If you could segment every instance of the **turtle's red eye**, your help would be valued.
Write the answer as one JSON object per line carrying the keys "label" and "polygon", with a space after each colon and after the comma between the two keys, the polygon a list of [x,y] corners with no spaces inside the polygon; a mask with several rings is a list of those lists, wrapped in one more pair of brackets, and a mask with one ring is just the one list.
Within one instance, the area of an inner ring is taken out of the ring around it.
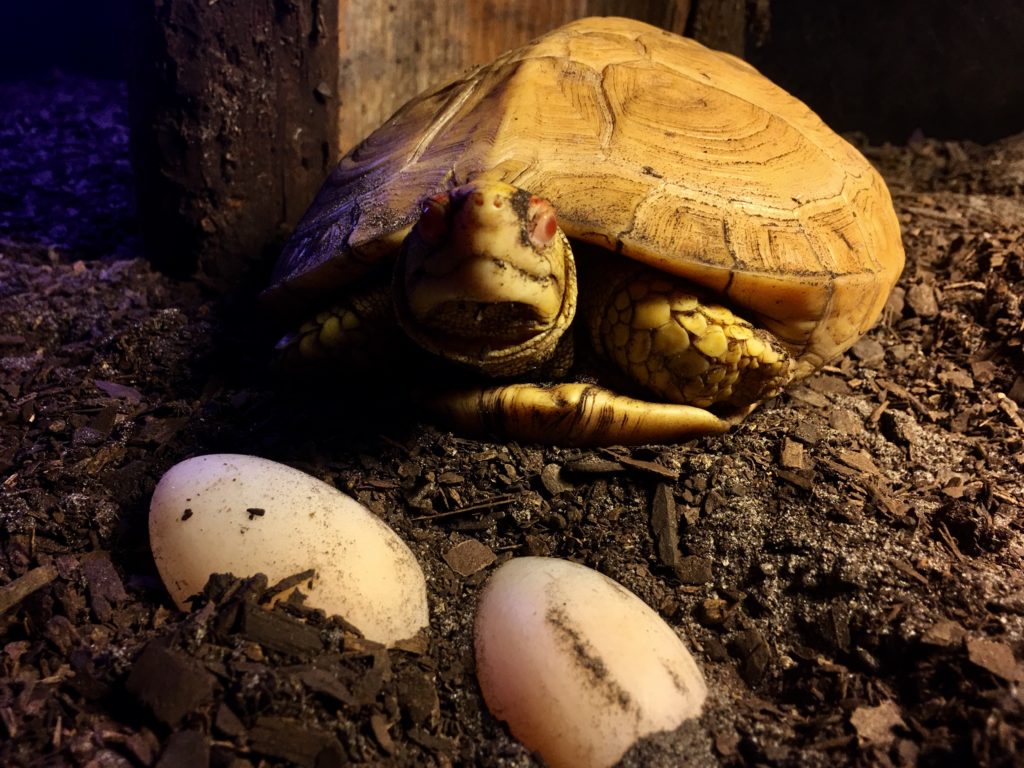
{"label": "turtle's red eye", "polygon": [[448,194],[440,193],[425,200],[422,207],[420,219],[417,224],[417,229],[420,236],[424,241],[432,245],[436,245],[443,240],[448,228],[447,213],[449,202]]}
{"label": "turtle's red eye", "polygon": [[553,206],[547,201],[537,198],[532,198],[531,206],[530,239],[537,247],[544,247],[553,239],[557,231],[557,219]]}

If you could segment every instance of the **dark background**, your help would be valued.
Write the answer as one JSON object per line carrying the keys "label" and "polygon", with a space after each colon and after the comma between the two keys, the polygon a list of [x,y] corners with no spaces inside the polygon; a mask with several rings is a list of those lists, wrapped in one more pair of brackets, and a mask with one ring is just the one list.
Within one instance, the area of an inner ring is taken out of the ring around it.
{"label": "dark background", "polygon": [[[952,0],[833,0],[826,2],[793,0],[751,1],[747,6],[752,21],[746,44],[746,57],[766,74],[805,101],[838,131],[864,131],[871,140],[904,143],[917,131],[930,137],[970,139],[986,142],[1024,131],[1024,4],[1016,0],[986,0],[969,4]],[[58,71],[100,78],[123,79],[128,69],[129,3],[141,0],[53,0],[45,2],[0,2],[0,80],[34,78]]]}
{"label": "dark background", "polygon": [[0,4],[0,79],[9,80],[40,76],[56,70],[106,79],[123,79],[127,65],[125,50],[128,27],[125,13],[128,3],[138,0],[50,0],[43,2],[28,0],[3,0]]}
{"label": "dark background", "polygon": [[768,33],[748,35],[746,58],[772,79],[808,103],[834,130],[863,132],[874,142],[906,143],[915,131],[934,138],[965,139],[987,142],[1024,131],[1024,2],[1017,0],[831,0],[816,2],[772,1]]}

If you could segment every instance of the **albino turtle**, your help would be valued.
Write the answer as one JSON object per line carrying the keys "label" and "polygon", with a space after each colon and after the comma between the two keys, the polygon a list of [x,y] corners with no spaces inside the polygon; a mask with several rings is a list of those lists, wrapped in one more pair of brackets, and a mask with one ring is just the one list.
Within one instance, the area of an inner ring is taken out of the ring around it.
{"label": "albino turtle", "polygon": [[[806,376],[846,349],[875,322],[905,261],[899,227],[885,183],[864,157],[800,103],[741,60],[635,20],[591,17],[568,24],[449,84],[413,99],[341,161],[288,242],[264,297],[276,310],[319,314],[279,344],[293,358],[339,357],[348,364],[366,354],[404,356],[413,345],[496,379],[467,391],[439,393],[432,403],[458,425],[541,442],[606,443],[651,442],[725,430],[789,382]],[[540,384],[564,374],[572,357],[571,324],[579,304],[584,333],[618,391],[583,383]]]}

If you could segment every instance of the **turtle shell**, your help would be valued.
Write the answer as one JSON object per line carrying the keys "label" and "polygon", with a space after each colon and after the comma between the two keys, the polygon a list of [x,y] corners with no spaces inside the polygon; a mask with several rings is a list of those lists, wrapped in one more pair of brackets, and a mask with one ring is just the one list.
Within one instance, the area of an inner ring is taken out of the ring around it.
{"label": "turtle shell", "polygon": [[849,347],[876,320],[905,261],[899,227],[885,182],[863,156],[804,105],[739,59],[638,21],[621,18],[587,18],[565,25],[449,84],[415,98],[340,161],[293,234],[276,267],[266,300],[284,310],[330,299],[348,283],[394,253],[417,218],[424,198],[478,178],[498,178],[553,201],[565,233],[682,277],[713,292],[748,319],[774,333],[792,351],[800,377]]}

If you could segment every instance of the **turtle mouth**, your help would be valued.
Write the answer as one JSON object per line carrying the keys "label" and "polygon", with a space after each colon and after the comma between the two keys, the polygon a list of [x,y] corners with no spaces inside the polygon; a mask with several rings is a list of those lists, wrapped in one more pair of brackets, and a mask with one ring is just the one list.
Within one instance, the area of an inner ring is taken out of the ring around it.
{"label": "turtle mouth", "polygon": [[405,294],[398,292],[396,306],[399,322],[409,337],[427,351],[490,376],[500,377],[518,375],[543,362],[553,353],[558,341],[574,317],[576,292],[574,265],[570,264],[571,289],[553,309],[543,302],[465,298],[461,296],[438,299],[434,290],[426,289]]}
{"label": "turtle mouth", "polygon": [[441,302],[424,316],[419,317],[420,326],[437,341],[453,348],[461,347],[465,350],[485,348],[502,349],[525,343],[550,327],[552,318],[543,316],[535,305],[521,302],[497,302],[457,300]]}

